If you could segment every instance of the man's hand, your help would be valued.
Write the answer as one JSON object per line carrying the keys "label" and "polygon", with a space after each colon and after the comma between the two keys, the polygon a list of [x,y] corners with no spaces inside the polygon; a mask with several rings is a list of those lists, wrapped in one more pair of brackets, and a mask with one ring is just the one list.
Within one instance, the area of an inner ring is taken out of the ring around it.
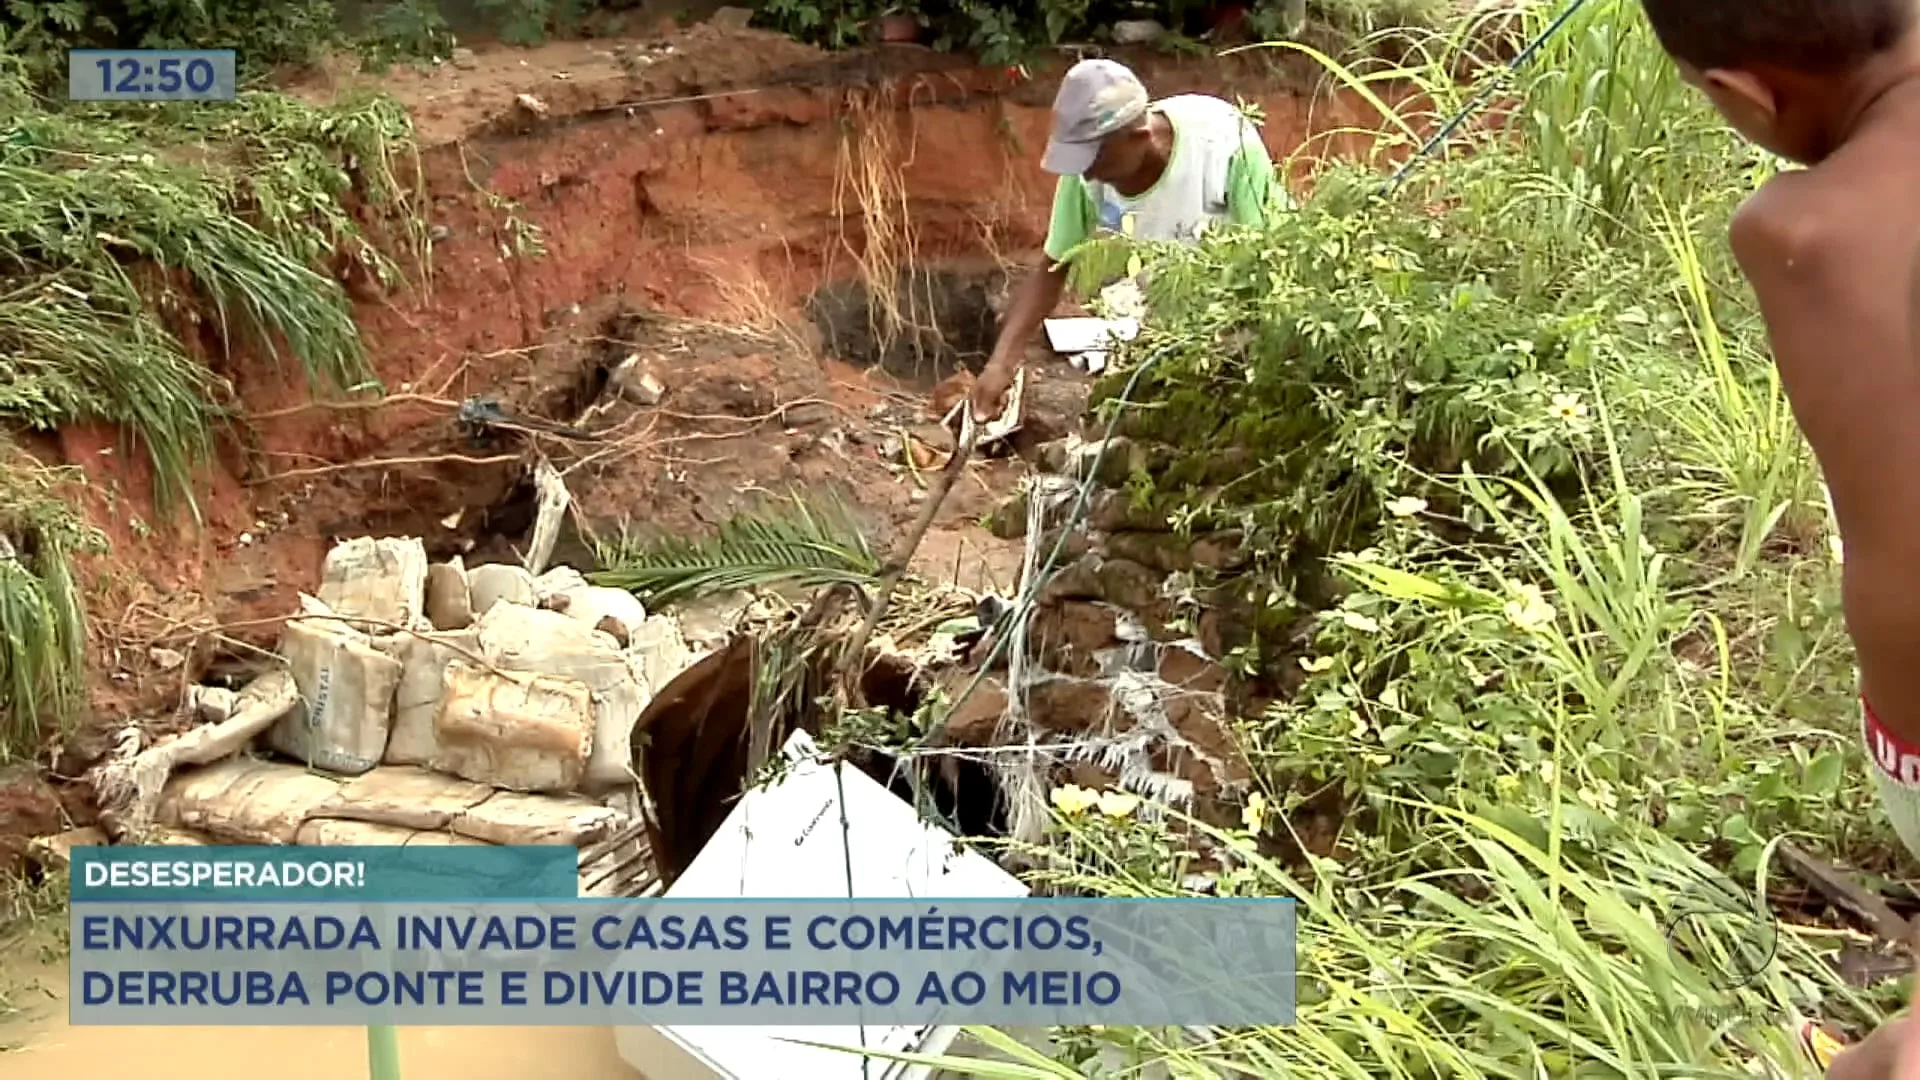
{"label": "man's hand", "polygon": [[999,418],[1006,405],[1007,395],[1018,369],[1018,362],[1008,362],[997,356],[989,362],[976,379],[970,398],[970,405],[975,423],[985,423]]}

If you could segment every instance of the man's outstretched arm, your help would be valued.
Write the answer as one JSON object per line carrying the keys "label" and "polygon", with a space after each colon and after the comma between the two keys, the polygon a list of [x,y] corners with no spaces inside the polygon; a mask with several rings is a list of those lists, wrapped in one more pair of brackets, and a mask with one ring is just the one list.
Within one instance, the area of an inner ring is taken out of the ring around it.
{"label": "man's outstretched arm", "polygon": [[1004,408],[1006,395],[1023,361],[1027,344],[1063,296],[1069,271],[1062,260],[1066,254],[1093,234],[1094,211],[1086,189],[1080,178],[1068,176],[1058,181],[1043,261],[1032,269],[1017,288],[1005,313],[992,355],[975,383],[971,407],[978,423],[997,418]]}

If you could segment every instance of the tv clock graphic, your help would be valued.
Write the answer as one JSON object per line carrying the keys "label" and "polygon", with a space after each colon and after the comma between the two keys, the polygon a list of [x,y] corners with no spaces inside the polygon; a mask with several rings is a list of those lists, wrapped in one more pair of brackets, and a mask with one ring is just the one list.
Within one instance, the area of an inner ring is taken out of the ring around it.
{"label": "tv clock graphic", "polygon": [[69,52],[69,99],[78,102],[234,101],[236,94],[237,53],[233,49],[211,50],[73,50]]}

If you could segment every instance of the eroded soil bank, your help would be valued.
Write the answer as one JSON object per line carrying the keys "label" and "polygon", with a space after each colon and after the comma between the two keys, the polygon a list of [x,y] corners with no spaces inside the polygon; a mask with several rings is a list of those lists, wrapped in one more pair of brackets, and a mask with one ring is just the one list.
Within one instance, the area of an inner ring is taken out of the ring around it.
{"label": "eroded soil bank", "polygon": [[[110,534],[114,553],[96,580],[98,710],[169,710],[185,673],[160,671],[176,652],[198,668],[216,651],[269,645],[333,539],[366,533],[422,535],[438,556],[523,540],[529,516],[525,434],[462,431],[460,403],[489,396],[509,413],[572,423],[603,387],[609,365],[636,353],[657,366],[665,396],[592,445],[545,439],[542,450],[576,464],[585,519],[603,528],[705,530],[765,493],[838,483],[867,514],[880,544],[915,506],[917,486],[899,461],[902,430],[931,422],[925,379],[859,369],[859,356],[822,357],[806,297],[885,268],[961,266],[983,294],[1000,286],[999,266],[1032,256],[1042,236],[1051,187],[1037,164],[1055,72],[987,69],[913,48],[830,57],[775,35],[703,25],[669,38],[483,52],[471,66],[394,74],[382,84],[411,105],[421,133],[434,273],[425,288],[383,297],[354,282],[359,321],[388,400],[321,404],[272,364],[231,365],[253,429],[220,463],[203,532],[180,530],[154,518],[139,463],[114,451],[114,432],[62,431],[61,450],[95,476],[96,519]],[[1341,148],[1309,137],[1354,123],[1366,106],[1312,94],[1313,78],[1257,57],[1198,62],[1130,56],[1159,94],[1206,89],[1258,104],[1275,157]],[[924,558],[978,587],[1018,567],[1007,547],[973,525],[1018,471],[1004,462],[978,468],[951,500]],[[1037,370],[1040,427],[1076,423],[1083,378],[1058,362]],[[515,254],[523,223],[538,227],[545,255]],[[356,77],[302,89],[322,97],[355,88]],[[648,311],[694,322],[641,318]]]}

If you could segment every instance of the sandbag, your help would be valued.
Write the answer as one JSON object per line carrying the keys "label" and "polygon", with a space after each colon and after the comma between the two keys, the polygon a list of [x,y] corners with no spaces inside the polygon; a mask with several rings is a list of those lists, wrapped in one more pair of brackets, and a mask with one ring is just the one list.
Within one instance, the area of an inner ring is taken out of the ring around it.
{"label": "sandbag", "polygon": [[389,765],[430,765],[441,755],[436,725],[445,689],[445,669],[454,658],[478,655],[479,641],[477,631],[470,629],[407,636],[398,643],[402,672],[396,691],[391,729],[382,760]]}
{"label": "sandbag", "polygon": [[[326,558],[317,595],[319,600],[334,612],[347,617],[377,621],[386,624],[385,629],[413,629],[424,614],[428,559],[420,538],[383,538],[359,537],[334,546]],[[382,627],[359,624],[358,630],[378,632]]]}
{"label": "sandbag", "polygon": [[[386,751],[395,696],[402,671],[402,664],[377,646],[376,640],[329,617],[289,620],[282,645],[302,701],[268,731],[266,741],[273,749],[312,766],[348,775],[363,773],[378,765]],[[302,615],[330,616],[336,613],[315,598],[301,595]],[[398,643],[386,639],[389,649]]]}
{"label": "sandbag", "polygon": [[579,847],[606,839],[623,820],[616,811],[578,796],[546,796],[502,791],[455,819],[451,825],[453,833],[502,845],[540,845],[563,844]]}
{"label": "sandbag", "polygon": [[594,789],[623,786],[633,782],[630,771],[632,730],[650,697],[633,657],[622,650],[613,638],[559,612],[499,604],[488,611],[477,624],[482,656],[505,671],[550,673],[580,682],[590,691],[593,731],[590,756],[582,780]]}
{"label": "sandbag", "polygon": [[291,845],[312,813],[336,794],[340,782],[291,764],[261,762],[234,781],[200,790],[198,797],[184,798],[177,804],[178,824],[233,844]]}
{"label": "sandbag", "polygon": [[414,767],[383,766],[342,785],[333,798],[316,810],[315,817],[358,821],[412,830],[437,830],[446,828],[451,821],[494,794],[492,787]]}
{"label": "sandbag", "polygon": [[457,658],[445,668],[445,690],[435,730],[440,749],[432,768],[494,787],[531,792],[572,790],[584,777],[594,737],[593,702],[587,685],[558,675],[490,671]]}

